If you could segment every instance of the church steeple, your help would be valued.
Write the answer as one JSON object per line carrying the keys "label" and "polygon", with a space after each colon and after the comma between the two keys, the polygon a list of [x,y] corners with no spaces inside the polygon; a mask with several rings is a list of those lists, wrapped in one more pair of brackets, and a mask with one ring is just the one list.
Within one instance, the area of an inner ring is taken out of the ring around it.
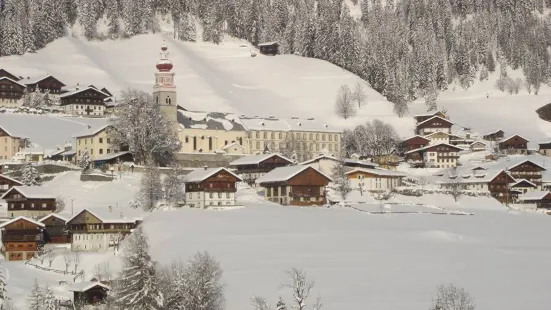
{"label": "church steeple", "polygon": [[168,56],[169,56],[168,48],[165,41],[161,47],[160,58],[156,65],[157,71],[155,74],[155,84],[153,88],[153,98],[155,103],[159,104],[161,110],[170,121],[177,122],[177,106],[176,87],[174,84],[174,72],[171,72],[173,65]]}

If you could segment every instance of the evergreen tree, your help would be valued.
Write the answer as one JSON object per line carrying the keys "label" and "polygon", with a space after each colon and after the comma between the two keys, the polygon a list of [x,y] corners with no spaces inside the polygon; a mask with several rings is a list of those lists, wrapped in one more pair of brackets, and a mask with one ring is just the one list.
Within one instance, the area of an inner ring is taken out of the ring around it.
{"label": "evergreen tree", "polygon": [[27,299],[27,304],[28,310],[43,310],[42,305],[43,307],[43,293],[36,279],[35,280],[33,286],[29,295]]}
{"label": "evergreen tree", "polygon": [[85,149],[77,165],[83,169],[83,171],[87,171],[90,167],[91,161],[90,156],[87,149]]}
{"label": "evergreen tree", "polygon": [[127,239],[122,257],[122,270],[116,283],[114,295],[119,310],[133,310],[137,309],[150,310],[159,310],[163,309],[163,294],[160,292],[156,275],[156,266],[149,253],[149,246],[147,237],[140,225]]}
{"label": "evergreen tree", "polygon": [[118,0],[105,0],[105,13],[108,23],[109,30],[108,32],[111,39],[115,39],[119,36],[120,30],[119,20],[122,14],[121,6]]}
{"label": "evergreen tree", "polygon": [[286,305],[281,296],[280,296],[276,305],[276,310],[287,310],[287,309]]}
{"label": "evergreen tree", "polygon": [[178,35],[178,39],[184,41],[189,41],[194,42],[197,40],[197,36],[195,24],[193,17],[188,13],[182,13],[182,14],[179,20]]}
{"label": "evergreen tree", "polygon": [[15,1],[7,1],[5,4],[4,10],[0,16],[0,32],[2,32],[2,41],[0,45],[0,55],[16,55],[25,53],[24,42],[24,35],[21,15],[23,14],[24,10],[21,4],[21,1]]}
{"label": "evergreen tree", "polygon": [[37,169],[33,166],[31,162],[25,162],[22,167],[22,172],[21,183],[26,186],[36,186],[40,185],[40,175]]}
{"label": "evergreen tree", "polygon": [[51,288],[50,287],[46,287],[43,297],[42,302],[42,306],[41,310],[57,310],[56,299]]}

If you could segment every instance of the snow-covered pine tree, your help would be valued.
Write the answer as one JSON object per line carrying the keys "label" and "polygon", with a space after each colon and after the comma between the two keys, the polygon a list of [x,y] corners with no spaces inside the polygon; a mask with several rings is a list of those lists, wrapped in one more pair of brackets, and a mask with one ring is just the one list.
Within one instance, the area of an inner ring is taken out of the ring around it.
{"label": "snow-covered pine tree", "polygon": [[202,253],[198,253],[191,258],[183,276],[185,282],[184,287],[184,292],[181,297],[184,303],[183,309],[223,310],[225,302],[224,293],[224,285],[220,281],[223,273],[218,261],[207,252]]}
{"label": "snow-covered pine tree", "polygon": [[287,310],[287,309],[286,305],[281,296],[280,296],[276,305],[276,310]]}
{"label": "snow-covered pine tree", "polygon": [[140,189],[137,194],[137,200],[142,208],[147,211],[152,211],[156,207],[156,203],[162,198],[162,185],[160,177],[159,169],[156,167],[151,165],[147,165],[144,169],[142,176]]}
{"label": "snow-covered pine tree", "polygon": [[163,309],[163,294],[159,290],[158,281],[156,275],[156,265],[149,253],[149,246],[148,239],[144,232],[142,227],[140,226],[128,237],[125,243],[122,258],[123,267],[116,283],[114,295],[119,310],[134,310],[138,309],[149,310],[159,310]]}
{"label": "snow-covered pine tree", "polygon": [[174,165],[165,178],[163,182],[164,192],[166,201],[171,205],[174,206],[183,201],[185,197],[183,188],[183,184],[179,178],[178,179],[180,170],[179,166]]}
{"label": "snow-covered pine tree", "polygon": [[42,305],[43,307],[43,292],[38,284],[37,280],[35,279],[33,286],[29,295],[27,299],[27,304],[28,310],[43,310]]}
{"label": "snow-covered pine tree", "polygon": [[5,4],[4,10],[0,16],[0,32],[2,32],[2,42],[0,42],[0,55],[13,55],[22,54],[25,52],[24,43],[24,28],[21,22],[24,11],[22,5],[22,1],[16,0],[14,1],[7,1]]}
{"label": "snow-covered pine tree", "polygon": [[0,306],[2,303],[6,298],[6,281],[7,281],[6,277],[4,273],[5,268],[0,268]]}
{"label": "snow-covered pine tree", "polygon": [[46,287],[44,291],[42,302],[42,306],[41,310],[57,310],[56,299],[53,293],[53,291],[50,287]]}
{"label": "snow-covered pine tree", "polygon": [[346,174],[347,170],[345,166],[344,159],[344,154],[340,154],[338,162],[333,168],[332,171],[332,177],[335,191],[339,194],[343,202],[345,202],[347,197],[349,193],[353,190],[350,184],[350,182]]}
{"label": "snow-covered pine tree", "polygon": [[33,165],[31,162],[25,162],[22,167],[21,174],[22,174],[21,179],[21,183],[26,186],[36,186],[40,185],[40,175],[38,171]]}
{"label": "snow-covered pine tree", "polygon": [[84,150],[84,151],[77,165],[83,169],[83,171],[87,171],[90,167],[91,161],[90,156],[88,152],[88,150]]}
{"label": "snow-covered pine tree", "polygon": [[105,13],[108,23],[109,31],[108,31],[110,39],[115,39],[119,36],[120,32],[120,26],[119,22],[122,14],[121,6],[119,0],[105,0]]}
{"label": "snow-covered pine tree", "polygon": [[182,13],[180,19],[179,17],[178,35],[178,39],[182,41],[187,41],[194,42],[197,40],[197,36],[195,22],[192,16],[188,13]]}

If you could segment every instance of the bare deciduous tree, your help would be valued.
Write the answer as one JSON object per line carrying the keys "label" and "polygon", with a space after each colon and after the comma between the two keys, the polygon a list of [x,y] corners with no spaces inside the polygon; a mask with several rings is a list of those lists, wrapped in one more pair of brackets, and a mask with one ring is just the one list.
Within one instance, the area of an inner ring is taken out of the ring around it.
{"label": "bare deciduous tree", "polygon": [[65,210],[66,206],[66,204],[63,198],[64,197],[57,197],[56,200],[56,206],[55,213],[59,213]]}
{"label": "bare deciduous tree", "polygon": [[55,257],[54,251],[50,250],[51,251],[46,252],[46,256],[48,260],[49,266],[51,269],[53,261]]}
{"label": "bare deciduous tree", "polygon": [[65,272],[68,273],[69,266],[72,264],[73,260],[73,256],[71,252],[67,249],[66,249],[63,255],[65,264]]}
{"label": "bare deciduous tree", "polygon": [[358,109],[362,109],[361,108],[366,99],[366,95],[364,91],[364,88],[361,82],[357,82],[357,83],[355,86],[353,94],[354,102],[355,100],[358,105]]}
{"label": "bare deciduous tree", "polygon": [[347,85],[342,85],[338,92],[335,103],[336,113],[345,119],[347,119],[356,115],[356,110],[352,102],[354,98],[353,94],[350,89]]}
{"label": "bare deciduous tree", "polygon": [[251,303],[253,306],[255,310],[271,310],[271,308],[267,302],[265,298],[256,296],[255,296],[251,298]]}
{"label": "bare deciduous tree", "polygon": [[78,251],[74,251],[73,254],[73,259],[74,263],[75,273],[76,275],[78,272],[78,267],[81,261],[81,253]]}
{"label": "bare deciduous tree", "polygon": [[450,182],[447,186],[450,192],[450,194],[454,199],[456,203],[461,196],[462,196],[462,189],[463,185],[461,182],[461,178],[454,173],[454,175],[450,176]]}
{"label": "bare deciduous tree", "polygon": [[348,154],[356,153],[365,156],[376,156],[389,154],[400,143],[400,139],[392,126],[377,119],[372,122],[356,126],[353,131],[345,131],[343,138],[344,145],[343,146]]}
{"label": "bare deciduous tree", "polygon": [[473,298],[463,288],[459,288],[452,284],[447,285],[440,285],[437,289],[437,295],[435,296],[431,310],[474,310],[475,306]]}
{"label": "bare deciduous tree", "polygon": [[[306,309],[307,305],[306,301],[310,295],[311,291],[315,285],[315,282],[307,279],[305,271],[295,268],[293,268],[287,272],[289,282],[283,284],[283,287],[289,288],[292,292],[293,299],[295,305],[292,307],[297,309],[302,310]],[[321,300],[322,299],[318,298],[315,303],[312,307],[313,310],[317,310],[321,308]]]}

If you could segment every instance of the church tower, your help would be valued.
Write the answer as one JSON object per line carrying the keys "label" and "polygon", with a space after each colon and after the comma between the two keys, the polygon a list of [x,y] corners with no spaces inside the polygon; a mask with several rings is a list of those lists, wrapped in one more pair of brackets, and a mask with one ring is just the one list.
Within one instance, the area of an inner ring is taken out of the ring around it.
{"label": "church tower", "polygon": [[157,63],[156,67],[158,71],[155,74],[155,84],[153,88],[153,100],[160,105],[161,112],[164,114],[167,119],[177,124],[177,98],[176,87],[174,84],[174,73],[170,70],[174,67],[168,57],[169,53],[165,42],[164,41],[161,48],[160,59]]}

